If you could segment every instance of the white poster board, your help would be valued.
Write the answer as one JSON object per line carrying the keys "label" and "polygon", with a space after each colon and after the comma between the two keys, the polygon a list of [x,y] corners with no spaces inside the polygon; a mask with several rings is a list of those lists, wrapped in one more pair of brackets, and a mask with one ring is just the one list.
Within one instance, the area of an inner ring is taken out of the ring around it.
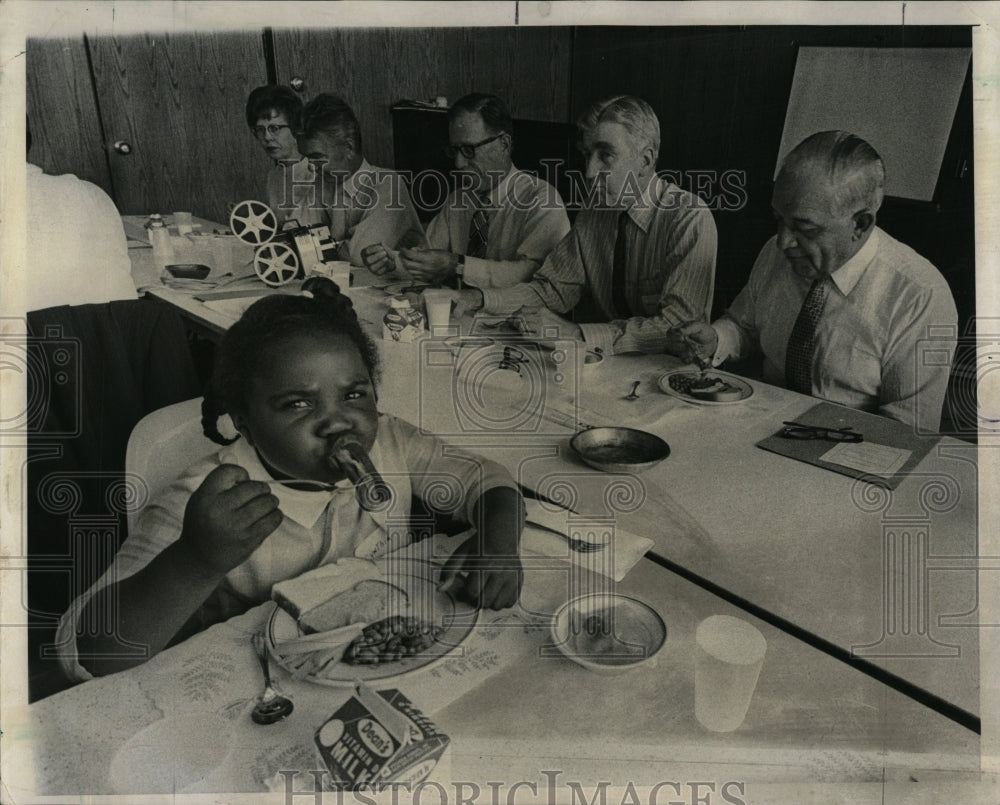
{"label": "white poster board", "polygon": [[869,142],[882,156],[886,169],[886,195],[931,202],[972,52],[966,48],[898,48],[800,47],[775,171],[775,175],[788,151],[814,132],[837,129],[853,132]]}

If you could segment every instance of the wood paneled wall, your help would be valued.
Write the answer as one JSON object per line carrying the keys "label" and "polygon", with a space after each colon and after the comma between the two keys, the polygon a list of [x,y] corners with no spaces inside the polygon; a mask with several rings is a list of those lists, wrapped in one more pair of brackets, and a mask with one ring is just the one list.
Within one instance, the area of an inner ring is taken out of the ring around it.
{"label": "wood paneled wall", "polygon": [[[189,208],[198,215],[225,221],[228,201],[261,196],[268,160],[247,133],[242,111],[248,91],[266,81],[269,66],[282,84],[297,76],[305,80],[304,99],[328,90],[344,97],[359,114],[367,158],[377,165],[395,166],[390,108],[395,101],[445,96],[451,101],[470,91],[491,91],[506,99],[515,118],[570,123],[595,99],[618,93],[637,94],[650,102],[661,120],[661,169],[746,172],[747,203],[740,210],[715,212],[720,235],[716,311],[723,309],[744,283],[756,253],[774,229],[769,208],[771,183],[798,46],[970,46],[969,27],[739,27],[583,27],[575,28],[282,29],[264,32],[31,40],[28,50],[28,99],[36,145],[31,159],[51,172],[73,172],[110,190],[123,212],[144,213]],[[879,224],[932,260],[950,280],[963,320],[974,314],[973,172],[957,177],[956,166],[972,156],[971,89],[968,85],[960,103],[934,205],[884,204]],[[118,138],[133,140],[133,156],[122,158],[107,149]],[[266,63],[264,36],[273,42],[273,65]]]}
{"label": "wood paneled wall", "polygon": [[569,112],[571,28],[428,28],[424,29],[394,29],[278,30],[273,33],[277,81],[287,83],[295,75],[305,80],[304,96],[306,100],[324,91],[342,96],[355,110],[361,123],[365,154],[375,164],[392,167],[393,147],[390,108],[397,100],[445,97],[451,102],[471,91],[492,92],[507,100],[512,116],[554,122],[565,121]]}
{"label": "wood paneled wall", "polygon": [[49,173],[58,174],[70,172],[101,187],[113,196],[108,163],[104,150],[96,99],[88,65],[86,48],[83,36],[73,38],[29,39],[26,48],[26,104],[32,138],[29,161]]}
{"label": "wood paneled wall", "polygon": [[[971,30],[967,27],[879,27],[734,26],[644,29],[613,27],[577,28],[573,49],[571,112],[576,117],[594,99],[617,93],[637,94],[651,103],[661,122],[660,168],[746,172],[747,205],[736,211],[716,210],[715,215],[720,237],[716,289],[716,311],[720,312],[745,283],[756,254],[774,230],[770,207],[771,184],[799,45],[882,47],[971,47]],[[936,196],[942,207],[887,201],[878,219],[881,226],[931,260],[950,280],[963,320],[974,313],[973,192],[971,172],[960,181],[955,178],[955,165],[972,155],[970,86],[968,81],[945,158]]]}
{"label": "wood paneled wall", "polygon": [[266,81],[266,67],[260,33],[224,33],[171,35],[160,33],[135,36],[94,38],[89,43],[95,85],[108,142],[123,139],[130,141],[133,153],[125,157],[110,151],[116,202],[123,213],[145,214],[154,211],[189,210],[202,217],[224,222],[228,203],[262,195],[270,162],[248,130],[243,112],[248,91]]}

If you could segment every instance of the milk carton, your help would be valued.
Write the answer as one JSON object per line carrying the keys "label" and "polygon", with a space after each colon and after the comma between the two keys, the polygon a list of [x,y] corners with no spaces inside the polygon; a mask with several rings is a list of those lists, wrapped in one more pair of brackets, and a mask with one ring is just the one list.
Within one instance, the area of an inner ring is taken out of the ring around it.
{"label": "milk carton", "polygon": [[390,297],[389,303],[390,307],[383,319],[383,340],[412,343],[425,333],[425,318],[421,311],[413,309],[408,298],[401,296]]}
{"label": "milk carton", "polygon": [[359,683],[355,690],[355,695],[336,711],[315,733],[315,743],[331,776],[333,787],[346,790],[377,789],[390,784],[413,784],[424,780],[432,771],[449,744],[449,739],[401,693],[394,689],[380,691]]}

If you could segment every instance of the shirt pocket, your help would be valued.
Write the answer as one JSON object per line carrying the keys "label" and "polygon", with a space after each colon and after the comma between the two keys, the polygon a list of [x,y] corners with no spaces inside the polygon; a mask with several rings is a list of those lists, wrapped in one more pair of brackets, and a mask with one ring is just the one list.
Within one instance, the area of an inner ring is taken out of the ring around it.
{"label": "shirt pocket", "polygon": [[827,357],[827,368],[822,372],[825,384],[858,395],[878,399],[882,375],[881,358],[870,345],[856,338],[845,342]]}

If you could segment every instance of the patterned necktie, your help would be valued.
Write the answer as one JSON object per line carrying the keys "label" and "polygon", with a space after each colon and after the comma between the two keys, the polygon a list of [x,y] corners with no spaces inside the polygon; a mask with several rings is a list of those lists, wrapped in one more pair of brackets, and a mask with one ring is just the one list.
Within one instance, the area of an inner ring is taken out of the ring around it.
{"label": "patterned necktie", "polygon": [[483,259],[485,257],[489,225],[486,213],[483,209],[477,209],[474,214],[471,221],[467,246],[466,251],[466,256]]}
{"label": "patterned necktie", "polygon": [[788,340],[785,371],[787,388],[808,395],[812,395],[812,359],[815,346],[816,327],[823,311],[830,287],[829,276],[823,276],[815,280],[805,298]]}
{"label": "patterned necktie", "polygon": [[627,251],[626,244],[626,224],[628,217],[628,211],[626,210],[619,214],[617,232],[614,252],[613,267],[611,281],[612,300],[616,314],[621,318],[628,318],[631,314],[625,292]]}

